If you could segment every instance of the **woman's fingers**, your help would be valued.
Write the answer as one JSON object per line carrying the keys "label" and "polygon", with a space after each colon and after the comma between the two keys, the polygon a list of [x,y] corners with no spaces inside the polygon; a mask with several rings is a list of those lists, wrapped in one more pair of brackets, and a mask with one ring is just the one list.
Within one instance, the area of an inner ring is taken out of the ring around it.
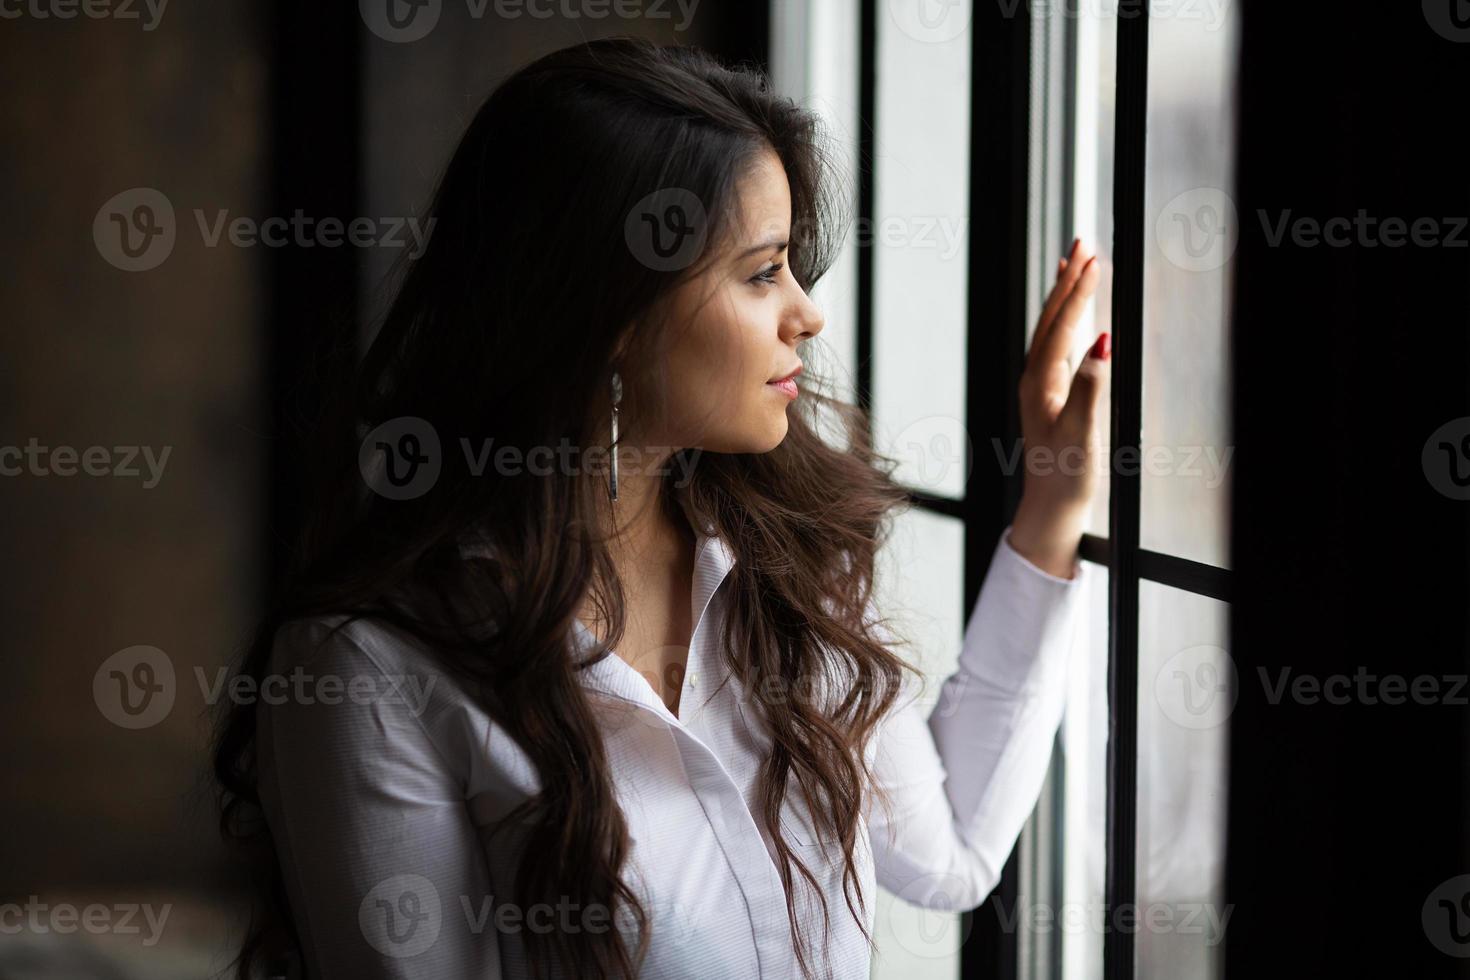
{"label": "woman's fingers", "polygon": [[1081,268],[1073,286],[1062,300],[1045,334],[1037,338],[1033,345],[1038,367],[1044,369],[1055,361],[1064,363],[1074,344],[1076,328],[1086,304],[1090,299],[1100,278],[1100,270],[1096,257],[1091,257]]}
{"label": "woman's fingers", "polygon": [[1067,284],[1076,276],[1068,277],[1065,272],[1071,264],[1080,247],[1080,239],[1074,239],[1073,244],[1067,255],[1062,257],[1059,261],[1056,279],[1043,305],[1042,311],[1038,319],[1037,331],[1038,335],[1044,331],[1060,301]]}
{"label": "woman's fingers", "polygon": [[1044,336],[1053,322],[1058,310],[1075,284],[1087,261],[1091,256],[1090,251],[1083,246],[1080,237],[1075,240],[1069,254],[1060,261],[1057,279],[1043,307],[1034,336],[1038,340]]}
{"label": "woman's fingers", "polygon": [[1111,377],[1110,360],[1103,353],[1110,350],[1110,337],[1104,333],[1094,344],[1075,373],[1067,400],[1062,408],[1059,419],[1065,421],[1071,431],[1088,431],[1091,435],[1102,404],[1107,395]]}
{"label": "woman's fingers", "polygon": [[[1030,351],[1047,344],[1047,337],[1057,321],[1057,314],[1072,292],[1092,255],[1079,237],[1072,240],[1072,249],[1057,266],[1057,279],[1041,308],[1041,314],[1036,321],[1036,328],[1030,339]],[[1027,364],[1033,364],[1028,353]]]}

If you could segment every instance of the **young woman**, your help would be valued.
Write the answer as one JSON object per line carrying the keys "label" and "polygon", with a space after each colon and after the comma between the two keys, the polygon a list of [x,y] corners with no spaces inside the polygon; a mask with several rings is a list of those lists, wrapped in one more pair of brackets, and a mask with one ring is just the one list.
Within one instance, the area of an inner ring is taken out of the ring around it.
{"label": "young woman", "polygon": [[[973,908],[987,897],[1040,789],[1059,717],[1082,572],[1075,554],[1096,468],[1089,464],[1030,474],[967,627],[959,665],[931,713],[872,600],[875,553],[903,494],[869,443],[862,414],[821,392],[811,361],[824,318],[807,293],[825,269],[841,223],[814,119],[748,71],[727,70],[697,51],[615,39],[545,56],[504,83],[480,109],[440,182],[428,249],[407,266],[394,304],[320,439],[332,473],[294,572],[260,630],[243,669],[276,696],[236,708],[222,728],[216,761],[229,829],[264,843],[265,901],[239,972],[282,952],[316,978],[444,977],[867,978],[875,884],[928,908]],[[1107,378],[1106,335],[1074,372],[1066,359],[1099,270],[1075,243],[1041,316],[1020,389],[1025,446],[1086,460]]]}

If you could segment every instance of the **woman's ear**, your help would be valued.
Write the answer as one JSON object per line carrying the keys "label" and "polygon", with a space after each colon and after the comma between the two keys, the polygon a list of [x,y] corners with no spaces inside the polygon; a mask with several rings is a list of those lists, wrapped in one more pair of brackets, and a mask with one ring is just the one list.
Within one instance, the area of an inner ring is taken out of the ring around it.
{"label": "woman's ear", "polygon": [[615,363],[619,362],[624,358],[637,325],[637,321],[633,321],[623,327],[620,332],[611,352],[611,360]]}

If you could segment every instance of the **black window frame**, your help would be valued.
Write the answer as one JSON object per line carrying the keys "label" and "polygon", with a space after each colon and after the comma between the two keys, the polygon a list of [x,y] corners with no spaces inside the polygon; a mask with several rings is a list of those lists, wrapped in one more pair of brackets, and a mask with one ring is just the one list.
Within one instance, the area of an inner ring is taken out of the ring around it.
{"label": "black window frame", "polygon": [[[1008,13],[1002,5],[975,4],[971,29],[970,262],[967,293],[966,429],[1014,446],[1021,436],[1015,392],[1024,363],[1028,330],[1026,256],[1033,245],[1027,205],[1032,171],[1031,112],[1033,45],[1046,32],[1034,33],[1029,6],[1021,2]],[[1113,910],[1136,904],[1139,590],[1143,580],[1229,603],[1233,594],[1231,570],[1140,547],[1141,472],[1115,469],[1110,475],[1108,536],[1084,535],[1080,559],[1108,568],[1108,708],[1105,921],[1113,921]],[[1149,15],[1147,2],[1122,0],[1118,20],[1113,205],[1113,354],[1110,427],[1113,455],[1141,451]],[[974,605],[996,540],[1013,515],[1022,489],[1020,477],[977,465],[958,500],[910,488],[915,507],[964,522],[964,609]],[[963,914],[961,980],[1019,976],[1020,936],[1002,923],[1016,921],[1021,874],[1019,845],[1007,861],[1001,881],[985,905]],[[878,0],[862,0],[860,13],[858,219],[874,222]],[[857,400],[872,413],[875,251],[864,245],[857,254]],[[1135,933],[1111,929],[1104,934],[1103,971],[1107,980],[1134,980]],[[1060,140],[1064,182],[1071,187],[1072,132],[1066,124],[1048,130]],[[1046,790],[1033,817],[1057,823],[1058,800]],[[1072,71],[1075,16],[1066,15],[1064,72]],[[1040,243],[1046,255],[1066,250],[1070,212],[1055,224],[1067,240]]]}

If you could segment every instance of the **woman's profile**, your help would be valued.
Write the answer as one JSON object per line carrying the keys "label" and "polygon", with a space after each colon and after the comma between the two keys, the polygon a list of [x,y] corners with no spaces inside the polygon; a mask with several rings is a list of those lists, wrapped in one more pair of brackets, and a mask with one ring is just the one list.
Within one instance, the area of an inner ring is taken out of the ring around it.
{"label": "woman's profile", "polygon": [[[242,664],[257,683],[280,677],[286,695],[234,707],[221,724],[215,760],[229,831],[258,845],[262,903],[238,966],[241,977],[284,968],[312,978],[868,977],[877,885],[923,907],[957,909],[980,905],[992,889],[1045,780],[1084,577],[1075,555],[1095,477],[1090,464],[1027,474],[1020,507],[1000,541],[937,707],[918,698],[920,677],[874,603],[875,556],[906,494],[870,441],[865,414],[832,395],[817,344],[825,320],[809,296],[843,235],[845,209],[815,116],[769,89],[759,72],[725,67],[696,49],[618,39],[581,44],[538,59],[498,86],[471,122],[435,190],[427,248],[406,264],[380,329],[317,432],[324,475],[310,526]],[[1083,244],[1073,243],[1038,323],[1019,393],[1025,445],[1061,454],[1088,449],[1107,384],[1107,335],[1077,367],[1067,359],[1100,272]]]}

